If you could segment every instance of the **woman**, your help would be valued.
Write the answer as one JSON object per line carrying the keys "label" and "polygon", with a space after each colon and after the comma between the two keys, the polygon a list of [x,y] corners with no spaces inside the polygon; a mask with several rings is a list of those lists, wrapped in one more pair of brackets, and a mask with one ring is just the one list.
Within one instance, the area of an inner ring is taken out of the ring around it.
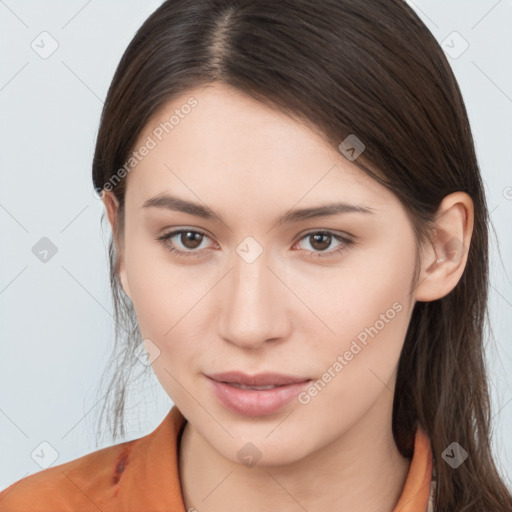
{"label": "woman", "polygon": [[102,198],[112,230],[111,273],[120,345],[113,435],[123,423],[123,373],[138,361],[141,339],[150,366],[175,405],[153,434],[112,446],[20,480],[0,494],[1,510],[140,510],[257,511],[261,510],[444,511],[512,511],[512,499],[496,468],[490,448],[490,411],[483,353],[483,333],[488,287],[487,208],[467,115],[457,83],[435,38],[402,0],[322,0],[314,3],[304,0],[168,0],[143,24],[124,54],[107,95],[93,163],[93,183]]}

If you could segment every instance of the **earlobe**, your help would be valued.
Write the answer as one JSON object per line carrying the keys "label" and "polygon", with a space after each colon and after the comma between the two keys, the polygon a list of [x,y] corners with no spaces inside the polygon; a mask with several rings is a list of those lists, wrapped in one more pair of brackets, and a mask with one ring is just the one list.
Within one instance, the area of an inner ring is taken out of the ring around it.
{"label": "earlobe", "polygon": [[119,202],[115,195],[109,191],[103,191],[102,198],[107,214],[111,228],[114,242],[117,260],[118,262],[116,271],[123,290],[127,296],[131,299],[131,294],[125,269],[124,256],[120,241],[120,236],[118,232],[120,228],[118,224],[119,220],[118,212]]}
{"label": "earlobe", "polygon": [[421,274],[414,293],[416,300],[426,302],[436,300],[445,296],[453,290],[459,281],[464,271],[467,261],[469,246],[473,230],[474,216],[473,201],[468,194],[461,192],[456,192],[445,197],[440,205],[436,219],[435,233],[432,242],[423,248],[421,256],[422,260]]}

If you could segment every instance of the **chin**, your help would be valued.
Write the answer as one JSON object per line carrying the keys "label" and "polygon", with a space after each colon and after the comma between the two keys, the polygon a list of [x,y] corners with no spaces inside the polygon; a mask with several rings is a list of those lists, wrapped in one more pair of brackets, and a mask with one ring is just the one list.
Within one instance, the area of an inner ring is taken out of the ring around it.
{"label": "chin", "polygon": [[311,453],[312,447],[305,446],[303,441],[304,437],[293,439],[288,438],[285,442],[276,438],[275,440],[265,439],[266,432],[260,441],[250,441],[250,438],[244,437],[244,440],[235,442],[235,450],[230,452],[228,457],[232,462],[250,467],[273,467],[284,466],[295,463],[299,461]]}

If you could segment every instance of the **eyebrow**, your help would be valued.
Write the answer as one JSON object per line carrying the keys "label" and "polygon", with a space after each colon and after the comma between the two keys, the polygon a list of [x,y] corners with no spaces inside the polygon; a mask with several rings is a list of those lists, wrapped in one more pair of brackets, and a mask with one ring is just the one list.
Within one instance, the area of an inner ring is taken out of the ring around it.
{"label": "eyebrow", "polygon": [[[338,202],[312,207],[290,210],[283,215],[277,222],[278,225],[294,223],[310,219],[347,213],[353,213],[374,214],[376,209],[360,205]],[[221,217],[209,207],[173,196],[165,194],[161,194],[145,201],[142,207],[147,208],[153,207],[186,213],[195,216],[208,220],[224,223]]]}

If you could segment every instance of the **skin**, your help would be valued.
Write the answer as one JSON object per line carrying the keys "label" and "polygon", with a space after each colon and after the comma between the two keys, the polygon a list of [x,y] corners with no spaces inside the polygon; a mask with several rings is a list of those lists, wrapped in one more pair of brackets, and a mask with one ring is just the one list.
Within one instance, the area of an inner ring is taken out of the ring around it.
{"label": "skin", "polygon": [[[116,241],[123,289],[133,301],[142,334],[161,352],[151,364],[160,383],[188,420],[180,443],[179,468],[185,507],[205,511],[309,510],[392,511],[402,492],[411,461],[400,456],[392,437],[391,416],[397,365],[415,301],[433,301],[449,293],[459,281],[466,263],[467,250],[453,258],[453,239],[468,248],[473,227],[473,203],[468,195],[459,191],[446,197],[439,208],[436,239],[419,247],[406,211],[396,197],[325,142],[315,130],[224,85],[195,89],[165,105],[142,130],[134,147],[139,148],[155,128],[193,95],[199,103],[127,176],[123,233]],[[363,330],[374,324],[396,302],[402,308],[307,405],[296,400],[274,414],[254,418],[228,411],[214,396],[204,374],[238,369],[250,374],[271,371],[318,380]],[[281,225],[276,221],[290,209],[315,206],[340,200],[374,209],[374,214],[346,213]],[[222,223],[162,208],[142,208],[144,201],[164,192],[207,206],[222,216]],[[176,256],[156,238],[179,227],[207,233],[195,246],[179,235],[166,242],[180,250],[200,252],[200,256]],[[264,251],[254,262],[248,264],[235,250],[248,235],[254,238]],[[327,230],[356,241],[337,255],[332,252],[344,244],[333,237],[322,244],[305,235]],[[261,459],[252,468],[243,464],[236,454],[249,441],[261,451]],[[117,222],[117,203],[111,191],[102,197],[113,230]],[[419,284],[411,292],[416,255],[422,257]]]}

